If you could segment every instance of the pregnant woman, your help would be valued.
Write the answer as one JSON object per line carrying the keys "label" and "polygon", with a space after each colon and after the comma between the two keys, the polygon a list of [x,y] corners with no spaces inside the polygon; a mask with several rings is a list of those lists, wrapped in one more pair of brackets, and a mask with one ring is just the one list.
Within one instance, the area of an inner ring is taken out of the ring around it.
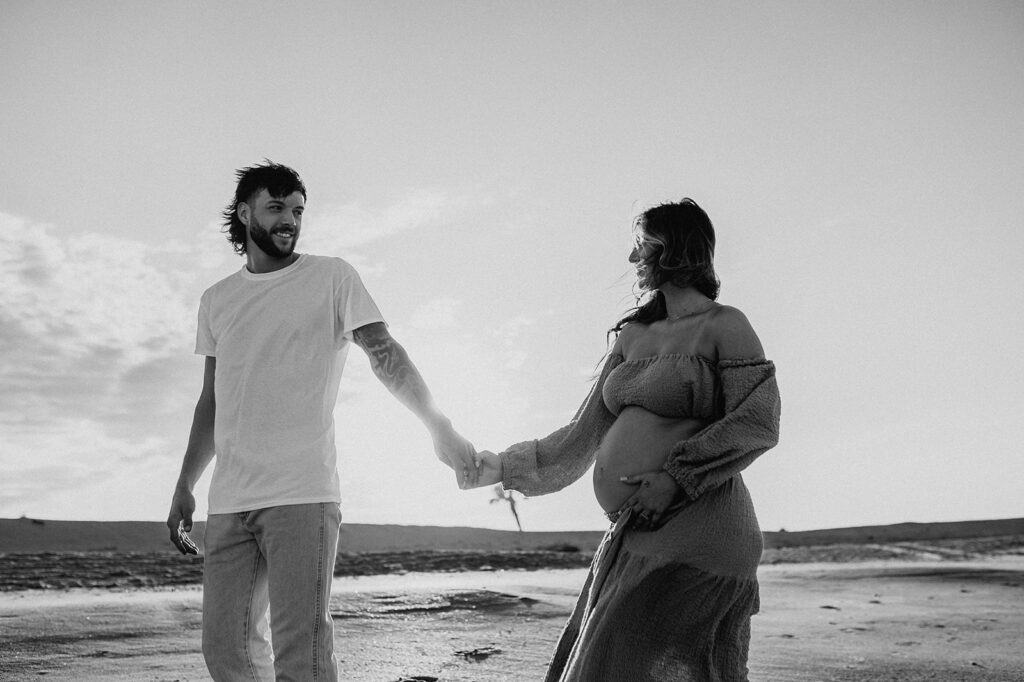
{"label": "pregnant woman", "polygon": [[556,492],[580,478],[593,465],[594,494],[612,523],[596,554],[581,595],[556,648],[545,680],[555,682],[670,680],[709,682],[746,680],[751,617],[760,607],[756,574],[763,543],[752,502],[739,472],[777,442],[780,404],[773,367],[745,316],[737,309],[717,303],[719,283],[713,268],[715,238],[710,219],[694,201],[686,199],[648,209],[634,224],[636,244],[629,258],[638,273],[639,304],[610,330],[616,339],[596,382],[572,422],[546,437],[519,443],[500,453],[482,452],[480,486],[497,483],[530,496]]}

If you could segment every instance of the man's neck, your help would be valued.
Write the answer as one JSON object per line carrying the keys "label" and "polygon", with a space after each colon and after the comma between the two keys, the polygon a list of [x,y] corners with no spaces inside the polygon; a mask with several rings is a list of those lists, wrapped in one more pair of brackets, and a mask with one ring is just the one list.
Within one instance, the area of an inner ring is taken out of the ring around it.
{"label": "man's neck", "polygon": [[247,269],[254,274],[263,274],[273,272],[287,267],[295,262],[300,255],[294,252],[288,256],[283,258],[272,258],[257,248],[254,248],[247,251]]}

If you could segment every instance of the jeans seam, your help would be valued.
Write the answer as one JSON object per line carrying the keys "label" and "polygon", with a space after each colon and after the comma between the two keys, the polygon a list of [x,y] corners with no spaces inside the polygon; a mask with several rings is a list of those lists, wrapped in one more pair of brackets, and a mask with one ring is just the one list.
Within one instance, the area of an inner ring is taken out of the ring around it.
{"label": "jeans seam", "polygon": [[251,622],[251,618],[253,598],[255,591],[261,553],[257,552],[254,557],[253,568],[251,576],[249,595],[246,607],[244,633],[243,637],[245,657],[253,680],[259,682],[259,678],[256,674],[249,645],[250,640],[249,633]]}
{"label": "jeans seam", "polygon": [[322,502],[319,506],[320,514],[317,572],[313,634],[313,661],[314,681],[320,679],[319,643],[320,617],[322,585],[323,579],[325,506]]}

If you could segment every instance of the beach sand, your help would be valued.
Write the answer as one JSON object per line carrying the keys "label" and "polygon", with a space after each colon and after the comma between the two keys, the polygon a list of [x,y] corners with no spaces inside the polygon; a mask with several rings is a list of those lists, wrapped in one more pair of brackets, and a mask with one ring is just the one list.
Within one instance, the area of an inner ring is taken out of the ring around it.
{"label": "beach sand", "polygon": [[[894,561],[766,565],[761,567],[762,613],[754,618],[749,678],[756,681],[861,682],[884,680],[1024,681],[1024,555],[1010,555],[967,561]],[[342,679],[354,681],[438,680],[488,682],[541,679],[548,658],[585,575],[583,568],[422,573],[337,578],[331,606]],[[208,679],[200,651],[201,591],[197,586],[156,589],[117,589],[23,590],[0,593],[0,680],[72,680],[80,682],[192,681]]]}

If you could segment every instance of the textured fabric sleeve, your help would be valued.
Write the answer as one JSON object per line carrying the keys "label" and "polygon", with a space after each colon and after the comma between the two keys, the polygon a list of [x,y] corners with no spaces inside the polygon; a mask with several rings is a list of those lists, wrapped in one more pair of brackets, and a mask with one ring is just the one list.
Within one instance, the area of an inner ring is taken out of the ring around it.
{"label": "textured fabric sleeve", "polygon": [[210,294],[208,290],[202,296],[199,307],[195,354],[213,357],[216,357],[216,341],[211,330],[209,303]]}
{"label": "textured fabric sleeve", "polygon": [[597,380],[570,423],[541,439],[519,442],[499,454],[503,468],[503,487],[530,496],[548,494],[562,489],[579,479],[592,464],[601,441],[615,419],[604,403],[602,393],[607,376],[624,358],[615,352],[609,355]]}
{"label": "textured fabric sleeve", "polygon": [[338,320],[344,337],[351,340],[353,331],[368,324],[385,321],[357,272],[353,267],[342,261],[344,266],[341,280],[336,292],[336,300]]}
{"label": "textured fabric sleeve", "polygon": [[778,442],[781,403],[776,381],[774,363],[763,359],[750,360],[728,360],[719,363],[723,406],[722,417],[689,438],[678,443],[674,446],[664,467],[691,499],[695,499],[743,470],[758,457]]}

